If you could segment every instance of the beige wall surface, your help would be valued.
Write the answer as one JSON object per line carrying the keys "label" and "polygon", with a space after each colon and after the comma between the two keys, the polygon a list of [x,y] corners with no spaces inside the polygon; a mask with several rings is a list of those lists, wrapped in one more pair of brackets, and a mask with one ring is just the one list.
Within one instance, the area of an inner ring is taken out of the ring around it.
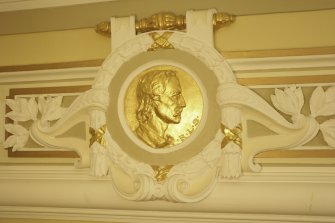
{"label": "beige wall surface", "polygon": [[[267,14],[261,15],[239,16],[234,23],[216,31],[215,36],[215,40],[216,48],[220,51],[244,51],[304,48],[331,47],[335,46],[335,31],[333,21],[335,21],[335,10],[324,10],[320,11],[316,11],[289,13]],[[0,36],[0,66],[8,66],[52,63],[56,63],[102,59],[106,57],[109,53],[111,48],[109,38],[96,33],[93,28],[36,33]]]}
{"label": "beige wall surface", "polygon": [[[94,221],[84,221],[66,220],[59,220],[41,219],[27,219],[23,218],[21,219],[17,218],[9,219],[0,218],[0,223],[98,223],[99,222]],[[102,222],[100,220],[99,223],[107,223],[108,222]],[[110,222],[108,223],[113,223],[114,222]]]}

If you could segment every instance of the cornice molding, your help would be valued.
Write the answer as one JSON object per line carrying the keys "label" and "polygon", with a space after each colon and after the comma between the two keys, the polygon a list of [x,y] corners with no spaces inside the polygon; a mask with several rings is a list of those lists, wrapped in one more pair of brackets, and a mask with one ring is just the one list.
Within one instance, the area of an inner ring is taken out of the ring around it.
{"label": "cornice molding", "polygon": [[39,70],[27,71],[18,71],[4,72],[0,72],[0,85],[5,84],[19,82],[44,81],[53,81],[58,80],[56,81],[67,80],[90,80],[92,81],[95,77],[99,67],[80,67],[76,68],[52,69]]}
{"label": "cornice molding", "polygon": [[234,71],[240,72],[245,71],[261,70],[288,69],[298,69],[319,68],[323,68],[334,67],[335,61],[335,54],[331,54],[329,55],[319,55],[297,56],[277,57],[255,58],[229,59],[226,60],[230,65]]}
{"label": "cornice molding", "polygon": [[317,222],[322,223],[330,223],[335,221],[335,216],[291,215],[286,215],[250,213],[210,213],[188,212],[143,211],[125,210],[90,209],[78,208],[66,208],[34,207],[24,207],[0,206],[0,214],[2,218],[25,218],[44,219],[67,220],[99,221],[131,222],[138,223],[154,223],[159,222],[163,223],[172,221],[176,223],[195,222],[203,223],[214,222],[243,222],[248,223],[261,222],[268,223],[273,222],[284,223],[293,222],[298,223],[302,222],[306,223],[310,222],[311,223]]}
{"label": "cornice molding", "polygon": [[[256,58],[240,58],[228,59],[226,60],[236,74],[237,78],[273,76],[305,76],[328,75],[334,75],[335,71],[334,67],[335,61],[335,54],[331,54],[327,55],[319,55],[297,56],[274,57]],[[57,69],[51,69],[55,68],[55,64],[51,64],[48,70],[48,64],[34,65],[34,70],[22,71],[22,68],[17,67],[16,71],[12,71],[0,72],[0,83],[3,84],[16,82],[37,81],[66,80],[92,80],[94,79],[99,68],[97,65],[97,60],[92,61],[94,62],[83,61],[83,65],[87,67],[82,67],[80,62],[75,62],[74,65],[78,67],[64,68],[60,68],[73,65],[73,62],[65,63],[56,66]],[[14,66],[12,70],[16,70]]]}

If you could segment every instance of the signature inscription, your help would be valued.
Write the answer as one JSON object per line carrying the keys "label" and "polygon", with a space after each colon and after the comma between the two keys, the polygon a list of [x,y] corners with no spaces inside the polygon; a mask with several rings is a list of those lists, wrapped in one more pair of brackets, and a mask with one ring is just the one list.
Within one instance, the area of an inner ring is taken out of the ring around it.
{"label": "signature inscription", "polygon": [[182,142],[186,140],[194,131],[199,124],[200,120],[198,116],[194,119],[193,119],[192,123],[191,128],[188,128],[184,134],[179,135],[179,137],[178,141]]}

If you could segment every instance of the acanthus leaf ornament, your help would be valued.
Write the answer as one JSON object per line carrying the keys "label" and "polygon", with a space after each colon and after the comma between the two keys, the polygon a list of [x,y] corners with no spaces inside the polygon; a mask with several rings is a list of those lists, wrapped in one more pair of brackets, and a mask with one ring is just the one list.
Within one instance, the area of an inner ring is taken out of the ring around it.
{"label": "acanthus leaf ornament", "polygon": [[335,148],[335,119],[330,119],[320,124],[320,130],[322,133],[324,139],[327,143],[330,146],[334,148]]}
{"label": "acanthus leaf ornament", "polygon": [[335,86],[329,87],[325,92],[322,87],[319,86],[314,90],[310,99],[310,104],[311,116],[313,117],[334,115],[335,113]]}
{"label": "acanthus leaf ornament", "polygon": [[4,146],[5,148],[12,147],[12,151],[16,151],[21,149],[24,147],[28,140],[29,136],[29,131],[25,128],[20,125],[14,124],[5,124],[5,128],[7,132],[11,133],[12,135],[7,138],[4,144]]}
{"label": "acanthus leaf ornament", "polygon": [[66,112],[66,108],[64,108],[61,106],[63,98],[62,96],[54,96],[56,97],[49,96],[45,97],[41,95],[38,99],[38,108],[41,114],[41,124],[44,126],[49,126],[51,121],[57,120],[61,118]]}
{"label": "acanthus leaf ornament", "polygon": [[6,117],[8,117],[13,120],[17,121],[21,121],[36,120],[38,111],[37,104],[34,97],[32,97],[28,99],[27,98],[7,99],[6,104],[11,108],[9,109],[13,110],[6,114]]}
{"label": "acanthus leaf ornament", "polygon": [[291,86],[287,87],[283,89],[285,90],[275,89],[275,94],[271,96],[271,100],[274,106],[280,111],[291,116],[293,121],[296,122],[301,112],[301,109],[304,104],[304,99],[301,87]]}

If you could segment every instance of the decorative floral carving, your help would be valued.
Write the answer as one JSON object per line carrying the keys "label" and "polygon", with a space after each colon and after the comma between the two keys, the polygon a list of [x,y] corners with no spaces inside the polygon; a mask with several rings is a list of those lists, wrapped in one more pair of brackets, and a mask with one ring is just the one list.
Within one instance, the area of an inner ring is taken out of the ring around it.
{"label": "decorative floral carving", "polygon": [[32,120],[36,122],[39,118],[38,114],[39,110],[41,114],[41,122],[42,126],[47,127],[50,125],[49,121],[53,121],[58,119],[62,117],[66,112],[66,108],[61,107],[62,100],[63,96],[50,97],[52,96],[45,97],[41,95],[38,99],[38,103],[36,102],[36,98],[33,96],[29,98],[25,98],[7,99],[6,103],[9,107],[12,110],[5,115],[14,121],[14,124],[6,124],[5,127],[6,131],[13,134],[7,138],[5,142],[5,148],[13,147],[13,151],[15,151],[23,148],[28,140],[30,135],[29,130],[22,126],[20,122]]}
{"label": "decorative floral carving", "polygon": [[29,131],[23,127],[19,125],[15,124],[6,124],[5,127],[6,131],[12,134],[12,135],[7,138],[4,144],[4,148],[13,147],[12,151],[15,151],[20,149],[23,148],[28,140],[29,136]]}
{"label": "decorative floral carving", "polygon": [[[277,89],[275,91],[275,95],[271,95],[271,99],[273,104],[276,108],[284,113],[292,116],[292,119],[295,123],[299,117],[305,118],[300,112],[302,107],[304,103],[304,97],[301,88],[296,88],[295,86],[291,86],[284,89],[284,91]],[[335,86],[329,87],[326,91],[319,85],[313,92],[309,103],[311,112],[310,117],[314,119],[319,116],[329,116],[335,114]],[[329,146],[335,147],[335,118],[330,120],[326,121],[321,124],[317,124],[315,132],[312,137],[308,141],[315,137],[317,131],[321,131],[325,140]]]}
{"label": "decorative floral carving", "polygon": [[320,131],[322,132],[324,140],[326,141],[328,145],[335,148],[335,119],[331,119],[326,121],[321,124],[320,125]]}
{"label": "decorative floral carving", "polygon": [[53,97],[49,96],[48,97],[40,96],[38,99],[38,108],[42,116],[41,119],[41,125],[44,126],[48,126],[50,125],[50,121],[58,120],[60,118],[65,114],[67,109],[61,106],[62,101],[63,97],[61,96],[57,96]]}
{"label": "decorative floral carving", "polygon": [[314,90],[312,95],[310,99],[310,103],[311,117],[335,115],[335,86],[329,87],[325,92],[322,87],[319,86]]}
{"label": "decorative floral carving", "polygon": [[33,99],[33,97],[29,99],[24,98],[12,99],[7,99],[5,103],[9,106],[12,111],[6,114],[6,117],[8,117],[13,120],[17,121],[21,121],[36,120],[37,118],[38,109],[37,104],[34,97]]}
{"label": "decorative floral carving", "polygon": [[300,116],[301,109],[304,103],[304,97],[302,91],[300,87],[290,86],[288,88],[287,86],[284,90],[276,89],[275,90],[275,94],[271,96],[271,100],[273,104],[276,108],[282,112],[291,116],[292,116],[293,123],[294,122],[296,122],[298,117]]}

